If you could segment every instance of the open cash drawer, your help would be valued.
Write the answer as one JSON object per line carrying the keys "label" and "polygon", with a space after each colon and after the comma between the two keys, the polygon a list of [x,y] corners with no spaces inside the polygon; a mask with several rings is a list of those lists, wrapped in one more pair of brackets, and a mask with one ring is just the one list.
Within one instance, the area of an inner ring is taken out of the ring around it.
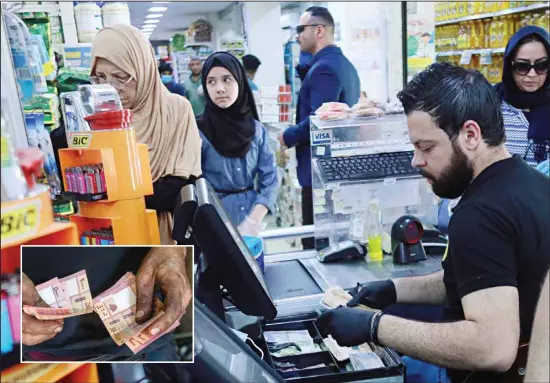
{"label": "open cash drawer", "polygon": [[[269,350],[264,335],[257,343],[264,353],[264,361],[272,367],[285,381],[300,382],[355,382],[359,381],[380,382],[404,382],[405,366],[397,353],[390,349],[370,344],[371,348],[384,363],[384,367],[357,371],[348,371],[347,365],[352,363],[348,360],[340,362],[335,359],[325,346],[321,335],[315,323],[318,314],[314,312],[302,315],[282,318],[263,324],[263,331],[284,331],[307,330],[315,343],[321,346],[321,352],[279,357],[274,356]],[[291,371],[283,371],[279,366],[285,363],[291,363],[299,370]],[[307,368],[324,363],[325,367]]]}

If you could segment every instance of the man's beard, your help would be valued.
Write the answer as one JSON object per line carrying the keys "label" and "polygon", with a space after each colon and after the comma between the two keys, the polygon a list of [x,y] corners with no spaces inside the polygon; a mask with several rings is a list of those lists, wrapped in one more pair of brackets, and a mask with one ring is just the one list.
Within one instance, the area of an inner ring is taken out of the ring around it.
{"label": "man's beard", "polygon": [[457,145],[453,141],[453,153],[450,164],[445,168],[437,179],[430,174],[421,169],[420,171],[422,175],[432,181],[432,189],[434,193],[441,198],[454,199],[460,197],[465,191],[473,179],[473,169],[466,156]]}

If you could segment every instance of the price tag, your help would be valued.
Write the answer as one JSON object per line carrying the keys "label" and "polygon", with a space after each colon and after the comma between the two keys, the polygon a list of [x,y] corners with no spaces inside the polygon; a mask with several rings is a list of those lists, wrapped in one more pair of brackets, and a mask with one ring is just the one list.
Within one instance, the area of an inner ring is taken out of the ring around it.
{"label": "price tag", "polygon": [[460,65],[469,65],[473,54],[473,51],[471,50],[466,50],[462,52],[462,53],[460,61]]}
{"label": "price tag", "polygon": [[1,216],[1,239],[3,243],[11,242],[36,233],[40,222],[41,200],[33,200],[28,203],[2,209]]}
{"label": "price tag", "polygon": [[492,50],[490,49],[483,49],[481,52],[481,56],[480,61],[481,65],[488,65],[492,64]]}

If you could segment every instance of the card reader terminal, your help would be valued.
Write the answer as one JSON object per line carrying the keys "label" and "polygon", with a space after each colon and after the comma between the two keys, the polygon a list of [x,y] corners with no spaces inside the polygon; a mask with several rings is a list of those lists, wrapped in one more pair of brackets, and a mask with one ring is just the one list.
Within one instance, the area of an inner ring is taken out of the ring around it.
{"label": "card reader terminal", "polygon": [[339,242],[317,252],[317,256],[318,260],[323,263],[336,261],[344,259],[364,258],[367,252],[365,247],[359,243],[354,241],[348,240],[347,241]]}

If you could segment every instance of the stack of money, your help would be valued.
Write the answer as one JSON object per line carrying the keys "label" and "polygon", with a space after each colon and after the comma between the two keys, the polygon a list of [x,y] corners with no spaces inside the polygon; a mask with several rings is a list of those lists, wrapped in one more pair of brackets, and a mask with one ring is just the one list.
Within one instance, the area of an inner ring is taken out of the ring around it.
{"label": "stack of money", "polygon": [[26,314],[32,315],[41,320],[53,320],[82,315],[93,312],[92,299],[85,269],[61,279],[55,278],[36,286],[36,288],[41,298],[51,307],[39,307],[23,305],[23,309]]}
{"label": "stack of money", "polygon": [[350,363],[354,371],[371,370],[371,369],[384,368],[385,366],[381,359],[373,352],[368,353],[356,353],[350,355]]}
{"label": "stack of money", "polygon": [[160,300],[155,299],[154,306],[154,310],[151,318],[143,324],[139,324],[135,321],[136,303],[136,295],[135,274],[128,272],[113,286],[95,298],[93,300],[93,309],[99,315],[111,336],[117,345],[125,344],[135,353],[139,352],[148,345],[167,333],[172,331],[181,323],[178,321],[174,323],[167,331],[152,335],[147,331],[143,331],[164,314],[163,310],[164,306]]}
{"label": "stack of money", "polygon": [[341,346],[329,335],[328,337],[323,339],[324,344],[325,344],[335,359],[341,362],[349,359],[352,354],[372,353],[373,351],[367,342],[358,346],[348,347]]}
{"label": "stack of money", "polygon": [[[321,305],[330,309],[334,309],[340,306],[345,306],[352,298],[352,296],[341,288],[337,287],[330,287],[325,293],[321,301]],[[369,311],[380,311],[367,306],[360,304],[354,307]]]}

